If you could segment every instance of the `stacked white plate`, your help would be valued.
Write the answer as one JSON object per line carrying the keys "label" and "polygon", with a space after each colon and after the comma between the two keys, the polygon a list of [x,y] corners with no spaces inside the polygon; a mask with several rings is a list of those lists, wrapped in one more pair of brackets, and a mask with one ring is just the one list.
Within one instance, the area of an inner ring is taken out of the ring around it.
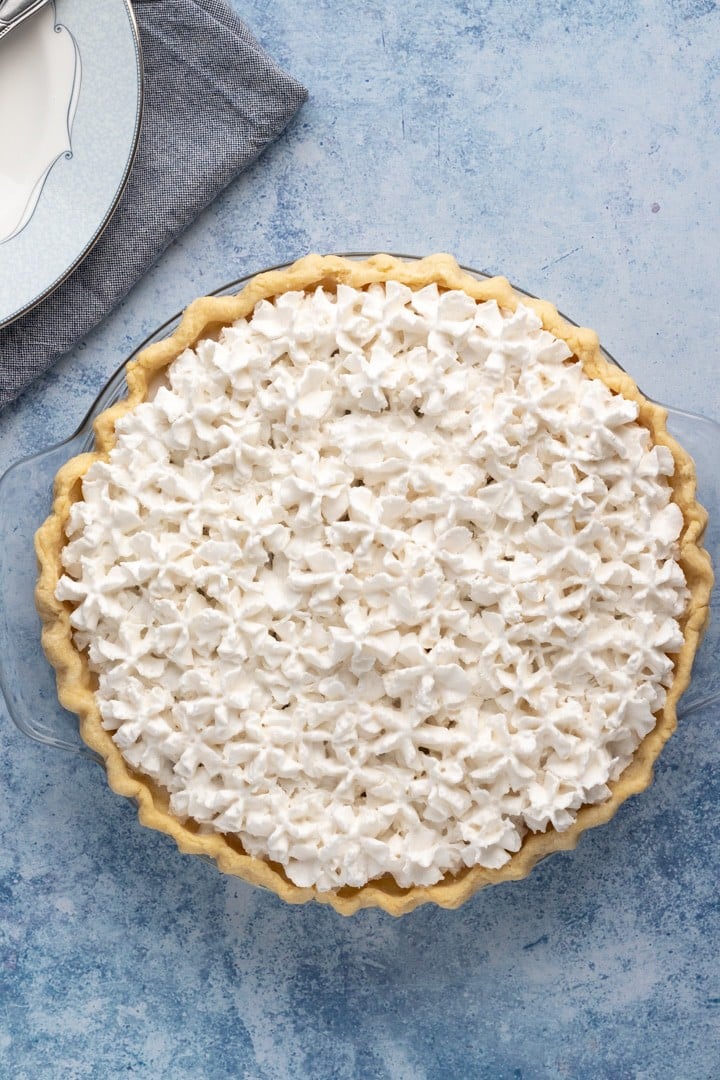
{"label": "stacked white plate", "polygon": [[0,40],[0,327],[40,302],[70,273],[95,243],[110,218],[125,188],[137,146],[142,108],[142,64],[137,29],[129,0],[55,0],[36,12]]}

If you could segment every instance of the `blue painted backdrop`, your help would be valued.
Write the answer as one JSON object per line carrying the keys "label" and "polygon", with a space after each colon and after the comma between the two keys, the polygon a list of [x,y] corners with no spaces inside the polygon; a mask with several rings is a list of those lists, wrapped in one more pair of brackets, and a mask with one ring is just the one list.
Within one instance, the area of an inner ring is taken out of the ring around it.
{"label": "blue painted backdrop", "polygon": [[[108,791],[101,770],[85,760],[40,747],[18,734],[0,710],[0,1077],[331,1078],[576,1078],[714,1080],[720,1075],[720,991],[718,893],[718,708],[689,717],[662,756],[653,789],[624,806],[611,824],[585,837],[578,851],[547,861],[525,882],[483,892],[456,914],[426,907],[400,921],[369,911],[347,921],[321,907],[292,908],[177,853],[170,841],[139,827],[133,807]],[[469,265],[500,271],[600,332],[603,341],[651,395],[719,418],[718,313],[720,62],[720,8],[711,0],[468,2],[233,1],[268,50],[309,87],[310,99],[284,136],[210,207],[104,324],[0,417],[0,468],[69,434],[118,362],[157,325],[196,295],[246,273],[315,250],[450,251]]]}

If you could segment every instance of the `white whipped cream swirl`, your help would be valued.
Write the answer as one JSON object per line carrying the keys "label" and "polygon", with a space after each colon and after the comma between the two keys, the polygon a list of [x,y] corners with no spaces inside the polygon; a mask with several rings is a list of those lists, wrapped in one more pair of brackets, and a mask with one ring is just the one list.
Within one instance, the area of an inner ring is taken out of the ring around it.
{"label": "white whipped cream swirl", "polygon": [[57,598],[71,603],[76,645],[88,650],[101,716],[128,763],[170,791],[172,813],[239,838],[247,852],[280,863],[293,883],[327,890],[391,874],[400,886],[433,883],[465,866],[501,867],[530,830],[567,829],[581,804],[601,802],[655,722],[682,638],[677,622],[688,599],[675,548],[683,517],[669,497],[673,458],[637,421],[637,406],[588,376],[526,306],[513,313],[431,285],[416,292],[390,281],[367,289],[286,293],[175,360],[153,398],[120,419],[110,461],[93,463],[70,515]]}

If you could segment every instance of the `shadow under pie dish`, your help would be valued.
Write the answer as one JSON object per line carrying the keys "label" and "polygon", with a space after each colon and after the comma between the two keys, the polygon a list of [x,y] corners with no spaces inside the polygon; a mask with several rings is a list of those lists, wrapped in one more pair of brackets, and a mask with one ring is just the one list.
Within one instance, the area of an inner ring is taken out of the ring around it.
{"label": "shadow under pie dish", "polygon": [[381,255],[362,262],[317,255],[255,277],[236,297],[202,298],[190,306],[173,336],[146,349],[128,369],[129,397],[97,417],[96,452],[75,458],[58,472],[53,512],[36,536],[44,649],[57,671],[60,701],[80,716],[82,738],[104,758],[111,787],[138,802],[141,822],[172,835],[182,851],[213,856],[220,869],[271,889],[292,903],[318,898],[346,914],[371,905],[399,915],[426,901],[454,908],[484,885],[523,877],[547,853],[574,846],[581,831],[609,819],[624,799],[650,784],[653,763],[676,724],[676,711],[706,619],[713,572],[700,544],[707,516],[695,499],[694,463],[666,432],[664,410],[642,397],[629,377],[602,357],[596,335],[565,322],[551,305],[517,295],[503,278],[477,280],[446,255],[408,262]]}

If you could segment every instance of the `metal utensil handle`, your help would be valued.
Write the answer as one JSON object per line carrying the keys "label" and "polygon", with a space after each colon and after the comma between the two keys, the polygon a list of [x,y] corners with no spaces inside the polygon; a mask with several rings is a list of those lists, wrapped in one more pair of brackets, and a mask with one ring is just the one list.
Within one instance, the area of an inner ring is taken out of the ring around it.
{"label": "metal utensil handle", "polygon": [[24,20],[29,17],[46,4],[50,0],[0,0],[0,38],[20,24]]}

